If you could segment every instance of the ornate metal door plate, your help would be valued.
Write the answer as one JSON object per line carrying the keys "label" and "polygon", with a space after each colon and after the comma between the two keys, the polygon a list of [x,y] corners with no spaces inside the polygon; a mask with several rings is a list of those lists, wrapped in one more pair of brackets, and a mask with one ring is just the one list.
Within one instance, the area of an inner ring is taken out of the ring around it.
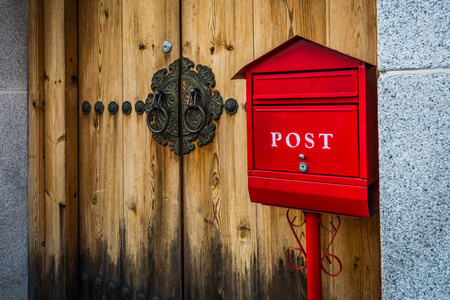
{"label": "ornate metal door plate", "polygon": [[[169,65],[170,72],[165,68],[161,69],[153,75],[151,88],[155,92],[149,94],[145,103],[145,110],[147,114],[147,124],[157,142],[165,146],[169,144],[170,150],[179,155],[180,153],[179,121],[181,121],[181,138],[183,145],[183,155],[195,149],[194,141],[198,139],[197,146],[203,146],[211,142],[214,137],[216,126],[214,122],[219,119],[223,109],[223,101],[218,91],[212,89],[215,85],[214,75],[209,67],[201,65],[196,66],[197,72],[191,69],[196,65],[190,59],[183,57],[179,66],[180,60],[176,60]],[[179,116],[179,102],[181,102],[181,116]],[[179,93],[179,85],[181,86],[180,101],[178,101]]]}

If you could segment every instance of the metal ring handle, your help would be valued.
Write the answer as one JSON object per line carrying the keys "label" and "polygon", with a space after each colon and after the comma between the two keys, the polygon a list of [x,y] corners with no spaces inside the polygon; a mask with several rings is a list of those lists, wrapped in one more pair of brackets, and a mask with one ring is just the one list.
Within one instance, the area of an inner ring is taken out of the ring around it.
{"label": "metal ring handle", "polygon": [[[147,124],[151,132],[156,133],[156,134],[164,132],[167,128],[169,124],[169,120],[168,115],[166,111],[163,107],[152,107],[148,113],[147,118]],[[160,130],[154,128],[151,123],[151,117],[156,110],[158,110],[158,109],[162,111],[166,119],[166,121]]]}
{"label": "metal ring handle", "polygon": [[[194,133],[194,134],[199,132],[204,128],[206,119],[206,115],[204,111],[201,107],[201,106],[196,105],[194,106],[188,106],[184,112],[183,113],[183,123],[185,127],[190,133]],[[187,113],[190,109],[197,109],[201,112],[202,116],[202,121],[200,125],[197,129],[193,129],[188,126],[186,121],[186,117]]]}

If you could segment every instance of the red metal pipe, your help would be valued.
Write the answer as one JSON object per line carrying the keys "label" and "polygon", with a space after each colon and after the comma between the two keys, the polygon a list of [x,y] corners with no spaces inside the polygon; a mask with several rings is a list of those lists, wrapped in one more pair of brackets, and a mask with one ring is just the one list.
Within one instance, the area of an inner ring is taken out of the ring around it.
{"label": "red metal pipe", "polygon": [[306,257],[307,279],[307,288],[308,300],[321,300],[322,298],[321,266],[320,231],[320,223],[319,214],[315,213],[305,212],[306,228]]}

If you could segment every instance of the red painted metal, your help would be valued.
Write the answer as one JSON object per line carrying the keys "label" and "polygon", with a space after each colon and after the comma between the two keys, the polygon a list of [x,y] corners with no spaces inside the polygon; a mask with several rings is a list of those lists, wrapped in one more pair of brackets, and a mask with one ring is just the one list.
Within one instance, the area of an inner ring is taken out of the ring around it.
{"label": "red painted metal", "polygon": [[[333,175],[351,177],[359,177],[359,161],[357,119],[357,105],[335,105],[317,106],[303,105],[301,106],[259,106],[253,108],[253,126],[258,129],[254,135],[254,149],[255,169],[300,173],[299,164],[303,162],[307,164],[309,174]],[[299,158],[300,153],[304,155],[304,159]]]}
{"label": "red painted metal", "polygon": [[369,217],[376,212],[378,205],[378,157],[376,67],[370,64],[300,37],[296,36],[243,68],[233,78],[246,78],[247,86],[248,182],[251,201],[270,205],[294,208],[309,211],[360,217]]}
{"label": "red painted metal", "polygon": [[[342,269],[342,264],[339,258],[335,255],[328,252],[341,225],[341,220],[338,215],[336,217],[338,222],[336,227],[333,222],[334,221],[330,221],[330,229],[323,225],[319,214],[318,218],[320,226],[327,232],[333,233],[333,235],[325,251],[320,259],[320,267],[325,274],[331,277],[336,277],[341,273]],[[307,221],[306,216],[309,215],[310,216],[314,214],[312,213],[303,212],[305,217],[302,223],[295,223],[297,216],[291,219],[289,215],[290,209],[286,210],[286,218],[297,243],[298,247],[291,248],[286,255],[286,259],[291,267],[297,270],[301,270],[307,267],[307,253],[302,245],[295,229],[296,227],[300,227],[304,225]],[[334,260],[339,266],[338,271],[334,273],[329,272],[324,266],[324,259],[330,266]],[[306,236],[307,243],[310,238],[314,240],[316,238],[311,236]],[[306,261],[301,262],[300,256],[303,256]],[[298,251],[297,257],[294,255]],[[295,260],[292,259],[295,257]],[[319,253],[320,255],[320,248]]]}
{"label": "red painted metal", "polygon": [[[258,75],[253,75],[253,99],[284,99],[307,98],[325,98],[348,97],[353,97],[358,94],[357,75],[357,70],[344,70],[342,71],[325,72],[327,71],[317,72],[287,73],[282,73]],[[339,102],[339,98],[334,100]]]}
{"label": "red painted metal", "polygon": [[307,273],[307,292],[309,300],[322,300],[321,270],[322,268],[320,252],[320,231],[319,233],[320,225],[319,214],[306,212],[305,214],[306,226],[306,249],[307,255],[306,259]]}

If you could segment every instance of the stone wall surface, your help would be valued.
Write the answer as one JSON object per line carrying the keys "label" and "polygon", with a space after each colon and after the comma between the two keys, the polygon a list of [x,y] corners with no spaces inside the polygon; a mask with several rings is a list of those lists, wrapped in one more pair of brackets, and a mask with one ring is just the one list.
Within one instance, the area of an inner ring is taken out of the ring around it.
{"label": "stone wall surface", "polygon": [[379,118],[380,190],[380,214],[382,257],[382,293],[384,299],[449,299],[450,291],[450,268],[448,264],[450,257],[450,110],[450,45],[449,41],[450,15],[450,0],[418,1],[406,0],[402,1],[377,0],[378,29],[378,59],[380,74],[378,86]]}
{"label": "stone wall surface", "polygon": [[377,0],[378,60],[379,71],[408,69],[409,70],[435,68],[446,68],[450,67],[449,51],[450,45],[449,31],[450,25],[450,0]]}
{"label": "stone wall surface", "polygon": [[27,0],[0,0],[0,208],[0,299],[27,299],[27,281],[28,277],[27,268],[28,251],[27,234],[27,129],[28,124],[27,111]]}

